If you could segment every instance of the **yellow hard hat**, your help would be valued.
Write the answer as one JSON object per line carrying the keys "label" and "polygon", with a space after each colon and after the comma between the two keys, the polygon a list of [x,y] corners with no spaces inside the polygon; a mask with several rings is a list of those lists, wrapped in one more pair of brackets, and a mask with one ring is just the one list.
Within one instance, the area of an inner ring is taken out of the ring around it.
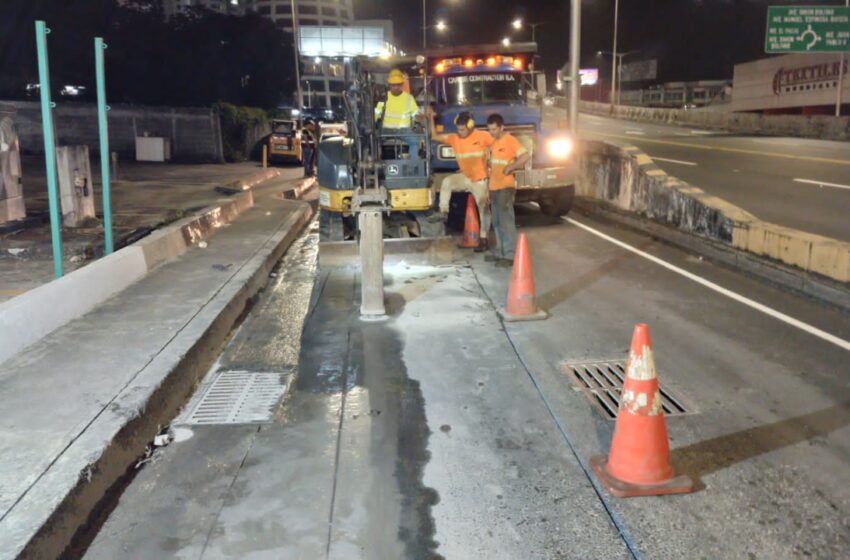
{"label": "yellow hard hat", "polygon": [[388,84],[403,84],[405,81],[405,75],[401,70],[397,69],[393,69],[389,74],[388,79]]}

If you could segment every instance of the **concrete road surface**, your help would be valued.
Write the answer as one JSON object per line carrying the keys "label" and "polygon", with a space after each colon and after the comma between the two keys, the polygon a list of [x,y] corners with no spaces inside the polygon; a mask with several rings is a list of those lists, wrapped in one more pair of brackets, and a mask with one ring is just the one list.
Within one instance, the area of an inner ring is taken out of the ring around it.
{"label": "concrete road surface", "polygon": [[[781,225],[850,242],[850,143],[793,138],[742,136],[722,132],[621,120],[582,114],[580,120],[580,132],[583,137],[639,147],[648,154],[668,173],[741,207],[760,218]],[[561,113],[546,109],[551,117]]]}
{"label": "concrete road surface", "polygon": [[[266,424],[180,426],[177,442],[155,453],[125,492],[85,555],[87,559],[251,558],[428,559],[568,559],[667,558],[748,559],[844,558],[850,545],[850,321],[842,313],[773,288],[637,234],[588,218],[550,219],[521,206],[518,220],[530,238],[539,301],[552,315],[546,322],[501,324],[495,311],[505,300],[509,272],[471,253],[455,254],[452,264],[390,264],[385,270],[389,321],[367,324],[358,319],[358,275],[355,267],[325,265],[312,273],[315,243],[307,238],[285,262],[274,285],[257,304],[213,371],[278,372],[291,385],[286,397]],[[696,480],[697,492],[682,496],[616,499],[603,490],[586,465],[591,455],[607,452],[615,422],[575,384],[569,365],[625,359],[634,323],[649,323],[661,382],[687,410],[667,419],[674,466]],[[300,331],[293,317],[304,314],[312,274],[319,274],[297,360]]]}

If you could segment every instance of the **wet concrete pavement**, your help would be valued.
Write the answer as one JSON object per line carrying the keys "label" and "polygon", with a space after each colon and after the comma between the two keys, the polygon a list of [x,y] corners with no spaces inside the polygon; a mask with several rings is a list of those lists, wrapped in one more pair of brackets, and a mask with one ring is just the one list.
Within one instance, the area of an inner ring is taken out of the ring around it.
{"label": "wet concrete pavement", "polygon": [[[846,340],[850,338],[850,322],[845,314],[781,291],[626,230],[576,215],[575,221],[553,220],[521,207],[518,220],[530,237],[540,303],[552,314],[548,321],[502,325],[494,310],[504,301],[509,270],[496,269],[473,253],[456,253],[451,264],[431,264],[395,259],[385,267],[388,321],[368,324],[358,319],[359,291],[357,269],[340,263],[315,265],[316,239],[307,237],[281,265],[279,278],[259,301],[219,361],[217,369],[281,373],[289,389],[268,424],[244,426],[174,426],[179,440],[156,452],[125,492],[85,558],[331,558],[338,559],[503,558],[507,559],[728,558],[733,559],[842,558],[850,548],[850,389],[845,349],[684,278],[575,225],[587,224],[717,285]],[[562,367],[564,363],[625,358],[634,322],[650,323],[662,383],[679,393],[690,414],[668,419],[674,467],[696,478],[699,490],[691,495],[621,500],[611,497],[586,470],[589,456],[607,451],[614,424],[575,387]],[[299,318],[308,317],[302,335]]]}

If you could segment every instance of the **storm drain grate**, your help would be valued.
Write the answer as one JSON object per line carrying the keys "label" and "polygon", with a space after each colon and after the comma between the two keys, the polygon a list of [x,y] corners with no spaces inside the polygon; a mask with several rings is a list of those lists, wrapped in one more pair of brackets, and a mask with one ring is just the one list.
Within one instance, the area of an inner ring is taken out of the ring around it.
{"label": "storm drain grate", "polygon": [[263,373],[243,371],[223,371],[218,374],[188,418],[186,424],[206,425],[270,423],[274,410],[286,387],[285,376],[279,373]]}
{"label": "storm drain grate", "polygon": [[[587,397],[603,414],[607,419],[615,419],[619,408],[625,374],[625,362],[616,360],[579,363],[568,363],[562,364],[562,368],[574,385],[584,393]],[[662,406],[665,416],[678,416],[695,413],[693,409],[686,404],[685,400],[661,384],[660,389],[662,400]]]}

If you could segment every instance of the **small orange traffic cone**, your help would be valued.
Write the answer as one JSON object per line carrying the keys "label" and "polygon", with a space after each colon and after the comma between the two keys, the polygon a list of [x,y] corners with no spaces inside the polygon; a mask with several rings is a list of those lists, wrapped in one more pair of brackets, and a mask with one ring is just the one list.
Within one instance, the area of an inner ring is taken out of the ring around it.
{"label": "small orange traffic cone", "polygon": [[477,206],[471,193],[468,198],[465,216],[465,222],[463,238],[458,246],[461,248],[477,248],[480,243],[480,227],[477,212]]}
{"label": "small orange traffic cone", "polygon": [[546,319],[549,315],[544,311],[539,309],[536,303],[535,286],[527,237],[525,233],[521,233],[518,238],[511,279],[509,284],[506,307],[500,310],[500,314],[505,321],[525,321]]}
{"label": "small orange traffic cone", "polygon": [[669,458],[669,445],[648,325],[639,323],[634,330],[621,399],[609,456],[593,456],[589,464],[612,495],[623,497],[659,495],[692,492],[694,486],[692,480],[685,475],[674,477]]}

